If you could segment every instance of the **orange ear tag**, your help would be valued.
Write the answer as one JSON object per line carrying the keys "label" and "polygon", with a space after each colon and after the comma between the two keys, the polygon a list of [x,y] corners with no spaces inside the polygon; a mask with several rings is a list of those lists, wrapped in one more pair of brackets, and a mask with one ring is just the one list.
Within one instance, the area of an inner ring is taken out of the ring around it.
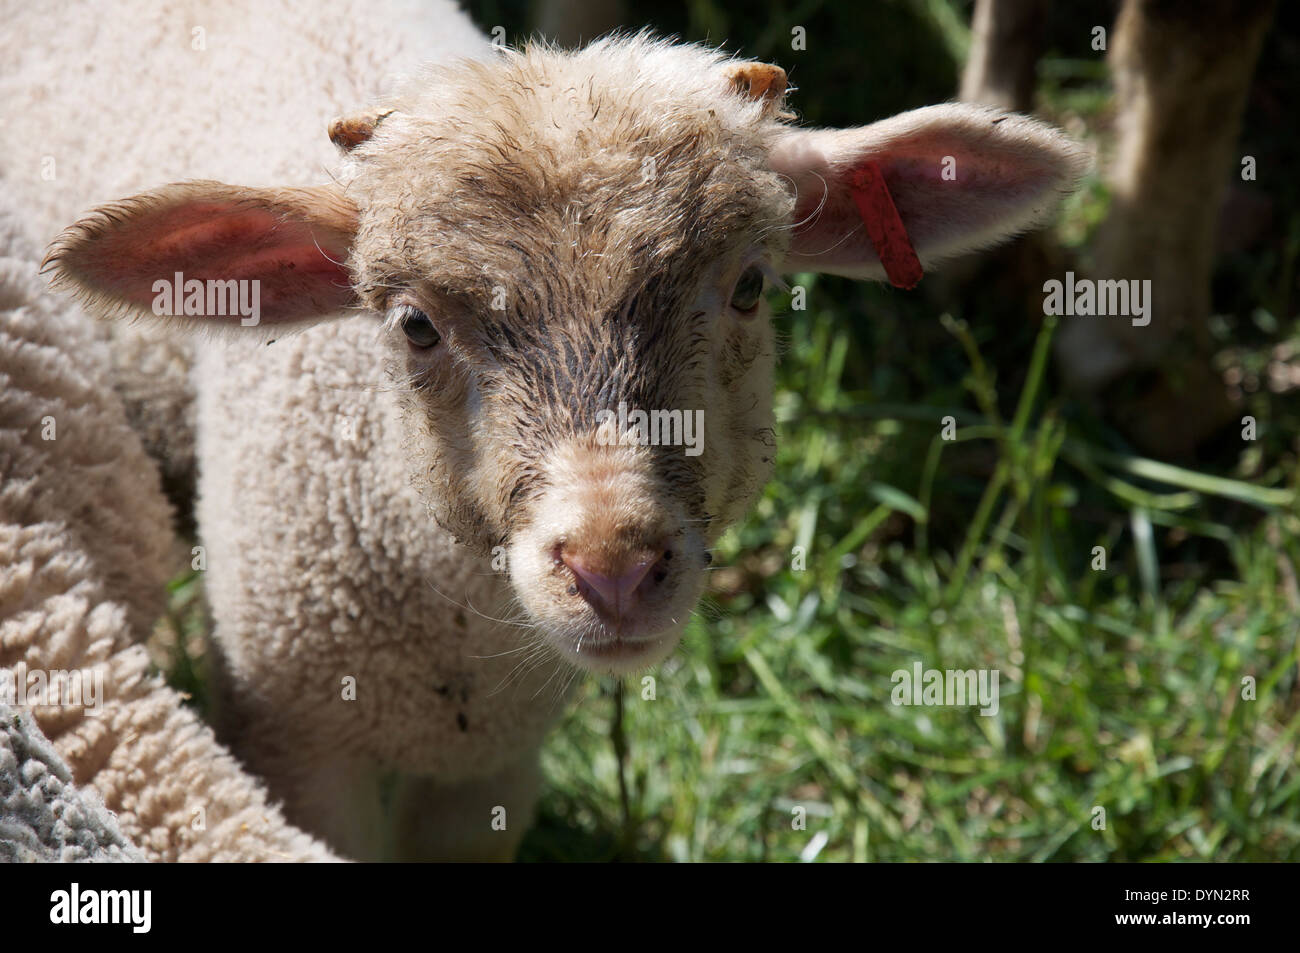
{"label": "orange ear tag", "polygon": [[853,197],[870,239],[892,285],[905,289],[913,289],[923,277],[923,269],[877,163],[872,161],[863,164],[853,174],[851,182]]}

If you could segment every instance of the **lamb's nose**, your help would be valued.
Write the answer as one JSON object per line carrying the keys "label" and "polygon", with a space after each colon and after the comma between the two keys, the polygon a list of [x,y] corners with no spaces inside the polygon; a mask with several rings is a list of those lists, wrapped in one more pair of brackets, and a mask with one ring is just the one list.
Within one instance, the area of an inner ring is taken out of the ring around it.
{"label": "lamb's nose", "polygon": [[635,550],[610,558],[600,558],[573,551],[561,551],[561,558],[574,574],[578,582],[578,590],[588,602],[618,618],[626,614],[635,602],[635,595],[650,572],[663,558],[664,550]]}

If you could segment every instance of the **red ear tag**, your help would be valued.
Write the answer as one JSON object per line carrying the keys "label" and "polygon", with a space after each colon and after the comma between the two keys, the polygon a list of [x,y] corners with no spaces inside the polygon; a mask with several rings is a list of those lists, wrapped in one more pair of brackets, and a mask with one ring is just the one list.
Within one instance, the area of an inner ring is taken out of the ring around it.
{"label": "red ear tag", "polygon": [[863,164],[854,172],[851,181],[853,197],[870,239],[892,285],[905,289],[913,289],[923,277],[923,269],[877,163],[872,161]]}

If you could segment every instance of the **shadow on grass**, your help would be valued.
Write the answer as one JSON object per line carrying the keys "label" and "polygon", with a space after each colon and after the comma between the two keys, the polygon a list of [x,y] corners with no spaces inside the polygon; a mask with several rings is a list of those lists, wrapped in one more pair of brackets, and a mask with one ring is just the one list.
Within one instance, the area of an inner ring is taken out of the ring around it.
{"label": "shadow on grass", "polygon": [[581,818],[574,811],[564,812],[561,805],[543,803],[539,808],[536,822],[523,839],[517,858],[517,862],[581,862],[604,863],[666,862],[668,858],[657,845],[628,844],[621,829],[604,818],[592,818],[586,811]]}

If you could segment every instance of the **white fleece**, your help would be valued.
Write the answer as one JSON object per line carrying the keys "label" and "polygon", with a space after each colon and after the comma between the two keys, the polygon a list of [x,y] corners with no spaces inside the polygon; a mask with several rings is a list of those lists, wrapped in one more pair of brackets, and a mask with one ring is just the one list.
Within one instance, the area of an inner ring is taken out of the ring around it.
{"label": "white fleece", "polygon": [[142,639],[162,610],[172,537],[157,470],[146,457],[108,380],[107,346],[93,338],[88,321],[48,294],[37,274],[39,255],[17,216],[0,211],[0,674],[7,690],[30,672],[82,671],[103,693],[82,703],[18,707],[0,703],[0,860],[334,860],[327,849],[291,825],[177,694],[151,673]]}

